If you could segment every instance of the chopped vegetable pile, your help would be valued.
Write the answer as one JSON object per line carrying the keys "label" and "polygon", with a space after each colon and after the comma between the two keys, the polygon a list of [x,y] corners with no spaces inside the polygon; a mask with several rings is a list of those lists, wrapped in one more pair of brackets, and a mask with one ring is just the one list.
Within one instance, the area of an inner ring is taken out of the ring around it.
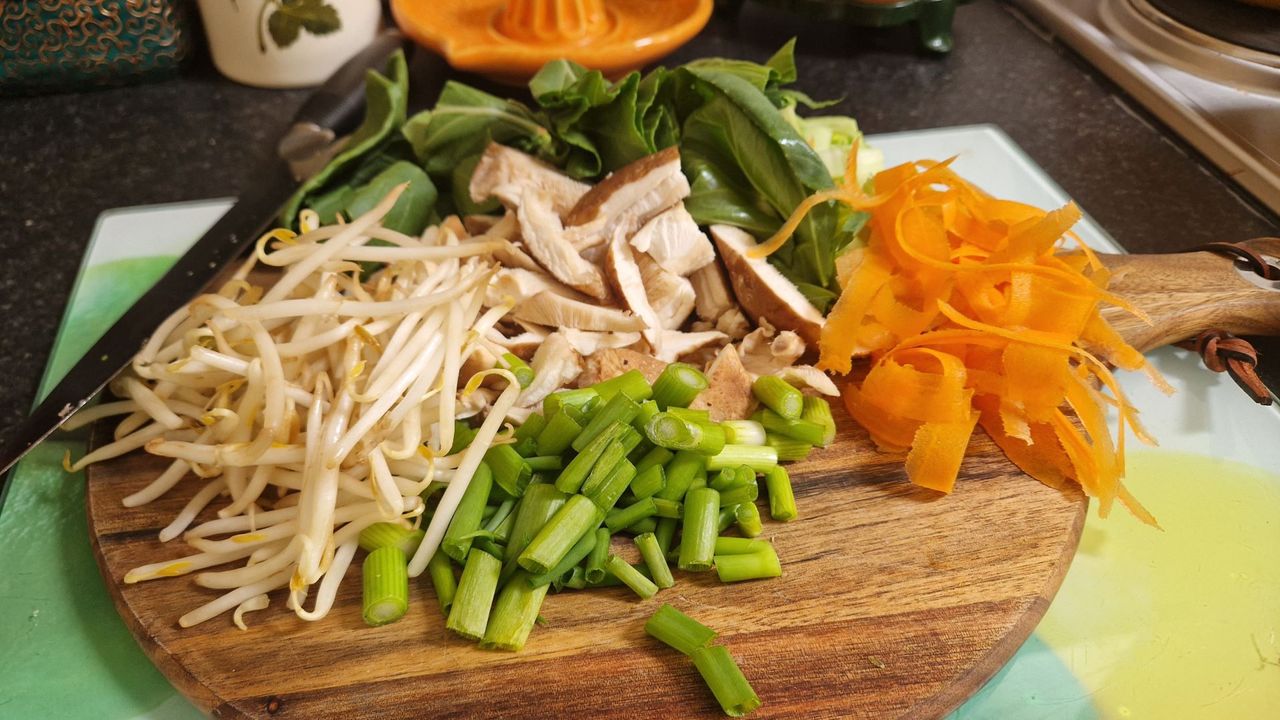
{"label": "chopped vegetable pile", "polygon": [[[288,587],[288,608],[309,621],[327,615],[357,550],[363,548],[363,619],[373,627],[395,622],[409,612],[410,579],[427,574],[450,630],[489,649],[516,651],[525,646],[548,592],[623,585],[645,600],[675,585],[675,572],[714,572],[722,583],[777,577],[783,572],[756,505],[763,479],[771,519],[789,522],[799,514],[785,463],[833,443],[837,427],[826,399],[840,392],[823,370],[850,375],[855,357],[871,356],[870,368],[844,385],[843,402],[882,450],[904,454],[911,481],[944,493],[952,490],[974,428],[980,425],[1019,467],[1054,488],[1077,482],[1106,516],[1117,499],[1144,522],[1156,521],[1122,485],[1125,428],[1149,440],[1105,363],[1158,375],[1100,316],[1102,302],[1139,312],[1107,290],[1109,274],[1087,247],[1060,249],[1081,212],[1072,204],[1051,212],[988,196],[941,162],[910,163],[884,170],[850,117],[798,117],[795,107],[819,105],[785,86],[797,79],[791,43],[763,64],[713,58],[612,81],[567,61],[551,62],[529,83],[535,107],[449,82],[434,109],[407,117],[407,73],[402,55],[368,81],[366,120],[331,164],[301,187],[280,218],[291,229],[270,232],[231,282],[173,314],[112,387],[121,400],[82,413],[72,424],[125,414],[114,441],[81,459],[76,468],[142,447],[172,461],[166,471],[124,504],[149,503],[194,473],[205,483],[160,538],[184,537],[197,553],[133,569],[127,583],[235,564],[239,567],[198,573],[195,583],[227,592],[179,618],[183,626],[266,608],[268,592]],[[761,702],[713,631],[665,604],[645,630],[690,657],[727,714],[748,714]],[[284,269],[270,289],[251,285],[257,264]],[[221,494],[231,497],[215,519],[192,524]],[[797,364],[816,342],[819,366]],[[1106,423],[1112,407],[1120,425],[1114,440]]]}
{"label": "chopped vegetable pile", "polygon": [[[370,73],[365,121],[334,161],[302,186],[283,212],[281,222],[291,228],[301,208],[313,208],[325,223],[360,215],[395,185],[408,181],[411,186],[386,221],[390,228],[412,235],[452,214],[464,215],[495,211],[498,205],[469,196],[473,174],[491,141],[523,151],[579,180],[593,181],[665,148],[679,146],[682,169],[692,190],[685,206],[699,225],[734,225],[761,239],[774,232],[808,194],[833,187],[832,167],[838,172],[862,135],[852,117],[798,117],[797,106],[823,107],[804,94],[786,87],[797,80],[793,40],[762,64],[737,59],[703,58],[672,69],[660,67],[642,75],[636,71],[613,83],[598,72],[564,60],[549,62],[529,83],[532,106],[452,81],[445,84],[434,108],[408,116],[408,75],[403,56],[395,56],[384,75]],[[770,260],[820,311],[829,307],[836,294],[835,258],[854,238],[864,216],[843,210],[833,203],[816,209],[797,229],[797,241]],[[879,158],[864,147],[861,168],[868,173]]]}
{"label": "chopped vegetable pile", "polygon": [[[1145,369],[1157,383],[1162,382],[1140,353],[1123,341],[1098,312],[1104,302],[1138,313],[1129,303],[1105,291],[1110,274],[1081,241],[1076,252],[1060,252],[1059,243],[1081,215],[1073,203],[1052,212],[989,196],[957,175],[946,162],[907,163],[876,174],[871,195],[854,182],[811,197],[772,240],[755,250],[763,255],[783,245],[807,208],[833,199],[870,214],[869,244],[840,258],[842,292],[822,329],[819,367],[844,374],[850,373],[854,356],[871,355],[874,360],[864,379],[847,383],[843,395],[849,411],[883,450],[907,453],[906,468],[911,481],[942,492],[951,492],[975,424],[982,427],[1018,467],[1050,486],[1063,487],[1072,480],[1098,501],[1104,518],[1117,498],[1145,523],[1156,521],[1123,486],[1125,428],[1150,441],[1104,361],[1126,369]],[[1114,441],[1106,425],[1106,408],[1116,407],[1119,427]]]}
{"label": "chopped vegetable pile", "polygon": [[733,717],[742,717],[760,707],[761,702],[739,667],[725,647],[711,644],[717,635],[715,631],[668,604],[664,604],[645,624],[646,633],[689,657],[725,713]]}
{"label": "chopped vegetable pile", "polygon": [[[428,571],[449,629],[488,648],[513,651],[523,648],[547,592],[624,584],[644,600],[676,584],[671,565],[688,573],[714,570],[723,583],[781,576],[783,570],[772,544],[756,538],[763,530],[758,500],[762,473],[772,519],[786,521],[797,518],[795,497],[776,442],[825,445],[835,433],[826,400],[806,395],[774,376],[762,376],[755,391],[773,428],[754,420],[712,422],[707,412],[687,408],[708,385],[701,372],[680,362],[668,365],[652,385],[635,369],[584,388],[556,391],[506,441],[492,446],[461,499]],[[359,544],[366,550],[365,619],[379,625],[404,614],[409,578],[398,566],[383,568],[384,557],[399,558],[399,566],[416,553],[421,534],[400,523],[377,523],[362,531]],[[642,561],[634,565],[621,557],[627,544]],[[426,516],[433,515],[435,499],[428,492]],[[455,437],[464,438],[468,430],[461,425]],[[743,537],[723,535],[734,527]],[[368,579],[392,578],[398,585]],[[461,567],[461,578],[455,578],[454,563]],[[630,544],[614,540],[630,536]]]}

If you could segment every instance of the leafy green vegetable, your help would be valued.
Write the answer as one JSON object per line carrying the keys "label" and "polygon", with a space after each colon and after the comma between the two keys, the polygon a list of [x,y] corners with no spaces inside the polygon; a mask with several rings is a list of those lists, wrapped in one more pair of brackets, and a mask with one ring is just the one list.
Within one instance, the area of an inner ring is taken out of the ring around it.
{"label": "leafy green vegetable", "polygon": [[474,212],[498,209],[496,203],[477,205],[470,200],[468,188],[471,175],[485,148],[492,142],[510,145],[549,162],[555,161],[559,145],[542,119],[518,101],[505,100],[463,84],[451,81],[446,83],[434,109],[421,112],[408,119],[400,132],[412,148],[413,155],[443,193],[438,202],[437,214],[443,216],[455,211]]}
{"label": "leafy green vegetable", "polygon": [[408,140],[427,173],[433,177],[448,177],[454,167],[467,157],[480,154],[491,141],[511,145],[544,159],[554,158],[554,142],[550,132],[528,108],[515,100],[505,100],[451,80],[445,86],[434,109],[417,114],[405,124],[402,133]]}
{"label": "leafy green vegetable", "polygon": [[[365,117],[344,148],[328,165],[301,185],[282,210],[280,221],[287,227],[295,227],[298,211],[305,206],[313,207],[324,218],[333,216],[320,211],[312,201],[323,196],[329,199],[325,206],[333,206],[333,196],[360,184],[377,173],[365,173],[363,181],[352,182],[359,179],[362,166],[376,166],[378,171],[390,164],[383,155],[386,150],[395,148],[395,131],[405,123],[407,111],[408,83],[408,70],[403,53],[397,52],[389,59],[385,76],[372,70],[367,74],[365,95],[366,101]],[[335,211],[344,205],[338,204]]]}
{"label": "leafy green vegetable", "polygon": [[[773,233],[805,197],[833,186],[851,149],[859,147],[859,168],[863,169],[859,131],[851,118],[799,118],[796,106],[824,107],[803,93],[786,87],[798,76],[791,40],[763,64],[723,58],[700,59],[670,70],[660,67],[644,75],[634,72],[613,83],[599,73],[563,59],[546,64],[528,84],[536,106],[501,98],[453,81],[446,84],[435,107],[405,120],[403,57],[388,68],[388,77],[370,74],[368,115],[347,150],[296,195],[283,217],[291,223],[304,203],[326,218],[373,205],[370,199],[399,182],[410,181],[410,189],[393,210],[393,222],[406,229],[451,212],[475,213],[497,209],[496,203],[475,204],[468,195],[469,180],[485,148],[493,141],[525,151],[580,179],[591,180],[666,147],[679,144],[683,169],[692,189],[684,205],[700,224],[725,223],[741,227],[762,239]],[[829,204],[813,209],[790,242],[769,258],[823,312],[836,295],[835,259],[865,223],[863,216]]]}
{"label": "leafy green vegetable", "polygon": [[[813,192],[833,187],[832,178],[821,159],[759,90],[737,73],[703,67],[685,67],[681,71],[692,76],[696,91],[708,98],[705,104],[690,114],[683,125],[682,150],[696,154],[696,166],[706,175],[709,166],[719,166],[719,176],[735,189],[734,196],[720,195],[751,209],[766,208],[775,219],[769,231],[775,230],[797,205]],[[791,281],[836,291],[834,265],[837,247],[842,243],[837,231],[835,208],[830,204],[815,208],[801,224],[793,240],[770,259]],[[696,191],[686,205],[701,224],[712,220],[699,214],[703,209]],[[752,196],[756,200],[749,205],[740,204]],[[822,296],[809,292],[811,300]]]}
{"label": "leafy green vegetable", "polygon": [[384,217],[382,224],[386,227],[410,235],[417,235],[425,229],[432,214],[438,195],[436,188],[425,172],[415,164],[398,160],[380,172],[368,182],[350,194],[345,206],[345,215],[350,218],[358,217],[372,209],[396,186],[407,183],[406,188],[390,212]]}

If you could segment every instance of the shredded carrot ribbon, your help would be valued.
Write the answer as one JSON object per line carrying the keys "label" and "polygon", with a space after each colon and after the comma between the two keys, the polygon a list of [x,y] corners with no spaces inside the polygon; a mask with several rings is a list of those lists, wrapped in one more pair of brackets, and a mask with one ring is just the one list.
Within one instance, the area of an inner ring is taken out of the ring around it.
{"label": "shredded carrot ribbon", "polygon": [[[1016,466],[1048,485],[1061,489],[1074,482],[1099,503],[1099,515],[1106,517],[1117,499],[1144,523],[1157,523],[1123,485],[1125,428],[1152,443],[1107,365],[1145,372],[1164,388],[1156,370],[1098,314],[1102,302],[1116,305],[1144,318],[1142,311],[1106,290],[1110,274],[1070,229],[1082,216],[1074,203],[1050,212],[988,195],[956,174],[948,161],[906,163],[876,174],[872,196],[851,182],[808,198],[775,236],[752,251],[764,257],[783,246],[808,211],[831,200],[870,214],[868,246],[848,252],[837,264],[842,292],[827,318],[819,340],[820,368],[848,375],[854,356],[870,355],[874,361],[862,382],[847,382],[843,394],[848,409],[883,451],[906,453],[906,471],[912,482],[946,493],[952,491],[974,427],[980,425]],[[1105,420],[1108,407],[1117,408],[1118,424],[1114,440]],[[856,152],[851,152],[846,178],[856,178]],[[1065,237],[1074,241],[1075,249],[1063,247]]]}

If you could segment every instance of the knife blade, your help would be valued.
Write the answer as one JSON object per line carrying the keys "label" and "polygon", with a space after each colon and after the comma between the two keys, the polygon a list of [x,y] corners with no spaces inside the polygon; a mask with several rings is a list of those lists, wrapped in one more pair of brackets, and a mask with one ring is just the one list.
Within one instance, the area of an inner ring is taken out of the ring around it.
{"label": "knife blade", "polygon": [[[336,136],[353,128],[363,112],[363,93],[365,70],[382,68],[392,53],[404,46],[404,38],[392,29],[378,36],[370,45],[345,63],[301,106],[278,150],[280,157],[272,157],[255,166],[236,204],[169,269],[80,359],[22,423],[0,454],[0,499],[7,480],[7,470],[102,390],[131,360],[155,330],[171,313],[197,296],[228,265],[241,256],[252,242],[268,230],[297,186],[286,174],[283,160],[296,170],[299,163],[315,173],[335,154]],[[306,147],[285,143],[286,139],[306,134],[312,139]],[[316,138],[329,138],[317,143]]]}

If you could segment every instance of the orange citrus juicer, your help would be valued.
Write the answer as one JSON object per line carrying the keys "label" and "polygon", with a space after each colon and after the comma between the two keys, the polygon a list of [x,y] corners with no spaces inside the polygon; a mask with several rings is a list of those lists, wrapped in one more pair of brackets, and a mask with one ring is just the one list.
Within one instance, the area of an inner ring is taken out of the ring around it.
{"label": "orange citrus juicer", "polygon": [[662,58],[697,34],[706,25],[713,8],[713,0],[392,0],[392,11],[401,30],[416,42],[437,51],[456,69],[482,74],[506,83],[520,84],[532,77],[545,62],[564,57],[614,78]]}

